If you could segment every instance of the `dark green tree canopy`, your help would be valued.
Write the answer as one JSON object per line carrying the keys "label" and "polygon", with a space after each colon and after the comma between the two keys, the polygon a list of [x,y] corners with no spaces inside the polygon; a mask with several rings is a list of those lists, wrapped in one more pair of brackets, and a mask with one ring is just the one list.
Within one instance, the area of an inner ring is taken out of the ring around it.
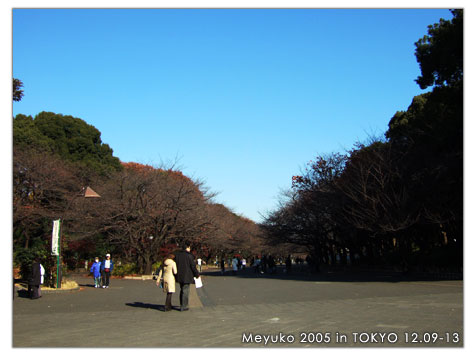
{"label": "dark green tree canopy", "polygon": [[416,42],[416,56],[417,60],[420,65],[421,74],[416,81],[422,89],[435,85],[440,87],[445,85],[452,86],[457,85],[461,83],[463,79],[463,9],[452,10],[454,17],[451,21],[441,19],[439,23],[428,26],[428,34]]}
{"label": "dark green tree canopy", "polygon": [[13,79],[13,101],[21,101],[22,98],[24,94],[22,89],[21,88],[23,87],[23,83],[21,80],[14,78]]}
{"label": "dark green tree canopy", "polygon": [[432,91],[415,97],[406,111],[397,112],[390,121],[386,137],[394,142],[406,145],[413,144],[430,144],[440,150],[457,150],[462,152],[463,116],[463,10],[452,10],[453,17],[451,21],[441,19],[439,23],[428,27],[428,33],[416,43],[416,58],[420,65],[421,74],[416,81],[422,89],[435,85]]}
{"label": "dark green tree canopy", "polygon": [[99,173],[104,173],[121,170],[121,165],[119,159],[113,156],[113,150],[106,144],[102,143],[100,131],[93,126],[88,124],[81,119],[70,116],[48,112],[41,112],[34,118],[20,114],[15,117],[13,123],[13,143],[17,149],[32,149],[57,154],[64,159],[89,167]]}

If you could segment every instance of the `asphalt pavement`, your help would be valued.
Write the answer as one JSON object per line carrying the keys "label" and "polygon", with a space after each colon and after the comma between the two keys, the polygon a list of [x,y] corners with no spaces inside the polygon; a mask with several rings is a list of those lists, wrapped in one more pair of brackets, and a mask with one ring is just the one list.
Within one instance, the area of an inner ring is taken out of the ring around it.
{"label": "asphalt pavement", "polygon": [[249,268],[234,275],[229,270],[224,276],[218,270],[210,270],[202,275],[204,286],[198,290],[191,286],[190,311],[179,312],[178,292],[174,294],[172,302],[175,309],[164,313],[165,294],[150,280],[112,279],[109,289],[95,289],[92,278],[75,277],[81,289],[69,292],[44,293],[41,299],[31,300],[19,294],[13,299],[12,322],[12,347],[259,347],[460,347],[464,346],[463,321],[463,280],[433,280],[403,279],[398,276],[383,274],[376,275],[343,273],[311,275],[304,272],[285,274],[281,270],[276,274],[256,274]]}

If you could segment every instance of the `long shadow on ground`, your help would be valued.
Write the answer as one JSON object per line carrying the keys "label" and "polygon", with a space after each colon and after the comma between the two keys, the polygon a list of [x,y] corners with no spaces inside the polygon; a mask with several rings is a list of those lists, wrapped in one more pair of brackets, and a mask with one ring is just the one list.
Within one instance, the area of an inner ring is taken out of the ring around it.
{"label": "long shadow on ground", "polygon": [[161,305],[146,303],[138,302],[135,302],[131,303],[126,303],[125,305],[132,307],[147,309],[151,309],[156,310],[163,311],[165,307],[163,306],[165,305]]}
{"label": "long shadow on ground", "polygon": [[78,284],[78,286],[82,287],[86,287],[93,288],[96,286],[93,284]]}

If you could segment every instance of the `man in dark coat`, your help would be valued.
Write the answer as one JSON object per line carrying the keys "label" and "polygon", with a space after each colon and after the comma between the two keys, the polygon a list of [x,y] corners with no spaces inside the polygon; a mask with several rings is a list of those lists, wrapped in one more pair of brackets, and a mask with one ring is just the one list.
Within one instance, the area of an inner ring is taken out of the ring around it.
{"label": "man in dark coat", "polygon": [[30,276],[28,282],[29,289],[29,294],[31,299],[37,299],[41,297],[41,291],[40,287],[41,283],[41,266],[38,260],[39,259],[35,259],[32,264]]}
{"label": "man in dark coat", "polygon": [[184,311],[189,310],[188,305],[190,285],[195,283],[194,277],[197,278],[200,276],[195,264],[194,258],[192,254],[190,253],[191,247],[189,243],[186,243],[183,250],[177,253],[176,254],[175,259],[177,266],[177,273],[176,280],[180,285],[180,311]]}

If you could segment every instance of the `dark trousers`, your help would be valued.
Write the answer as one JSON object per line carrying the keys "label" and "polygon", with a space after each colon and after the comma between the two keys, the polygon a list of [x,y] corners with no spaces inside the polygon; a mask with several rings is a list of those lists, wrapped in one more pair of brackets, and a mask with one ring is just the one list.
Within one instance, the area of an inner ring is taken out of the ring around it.
{"label": "dark trousers", "polygon": [[167,293],[165,305],[165,310],[171,310],[172,308],[172,302],[171,304],[172,298],[172,294],[174,293]]}
{"label": "dark trousers", "polygon": [[180,305],[181,309],[184,308],[188,308],[189,297],[190,285],[189,283],[180,283],[180,289],[181,287],[180,294]]}
{"label": "dark trousers", "polygon": [[103,286],[109,286],[109,284],[110,272],[102,271],[102,282]]}

